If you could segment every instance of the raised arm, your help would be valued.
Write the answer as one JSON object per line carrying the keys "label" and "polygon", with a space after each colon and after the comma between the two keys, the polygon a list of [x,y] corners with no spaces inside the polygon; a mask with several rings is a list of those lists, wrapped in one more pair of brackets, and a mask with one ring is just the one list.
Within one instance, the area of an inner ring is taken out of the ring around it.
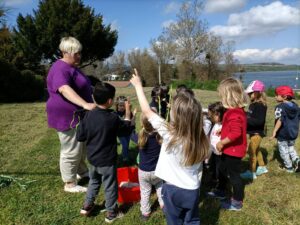
{"label": "raised arm", "polygon": [[156,114],[151,110],[151,109],[144,93],[140,77],[139,78],[138,73],[136,69],[134,69],[134,74],[133,72],[132,77],[130,80],[131,83],[135,88],[140,106],[143,114],[149,119],[152,116]]}

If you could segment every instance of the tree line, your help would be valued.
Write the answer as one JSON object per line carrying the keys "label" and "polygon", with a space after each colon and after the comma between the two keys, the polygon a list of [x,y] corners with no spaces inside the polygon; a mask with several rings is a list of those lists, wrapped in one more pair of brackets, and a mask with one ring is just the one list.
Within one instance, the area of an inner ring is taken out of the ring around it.
{"label": "tree line", "polygon": [[[115,48],[118,38],[118,32],[112,29],[111,24],[105,25],[103,21],[103,15],[95,12],[93,8],[84,5],[82,0],[41,0],[31,15],[18,15],[15,27],[9,28],[6,24],[6,15],[9,10],[0,5],[0,63],[5,66],[0,67],[0,78],[6,85],[8,89],[13,88],[17,81],[16,77],[29,80],[37,80],[36,85],[41,86],[51,64],[61,56],[58,47],[61,38],[65,36],[74,36],[83,44],[81,68],[89,75],[99,78],[108,73],[130,74],[130,69],[134,67],[141,71],[145,85],[150,86],[158,83],[158,72],[159,68],[162,81],[168,82],[173,79],[196,80],[217,80],[225,76],[231,75],[236,69],[236,62],[233,57],[234,42],[225,42],[219,37],[209,32],[207,21],[200,19],[203,11],[203,0],[185,1],[176,16],[176,20],[163,30],[160,36],[150,41],[150,48],[135,50],[126,53],[122,51],[115,52]],[[7,94],[0,88],[1,102],[5,101]],[[225,65],[219,67],[220,62]],[[24,86],[31,86],[25,82]],[[11,72],[15,75],[8,76]],[[16,97],[15,101],[20,101]]]}

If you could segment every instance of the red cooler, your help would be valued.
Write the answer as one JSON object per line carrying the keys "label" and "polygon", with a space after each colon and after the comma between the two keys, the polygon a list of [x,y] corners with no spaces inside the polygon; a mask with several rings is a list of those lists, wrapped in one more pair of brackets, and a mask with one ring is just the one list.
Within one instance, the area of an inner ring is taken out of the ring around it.
{"label": "red cooler", "polygon": [[139,186],[131,187],[120,187],[120,183],[123,182],[129,182],[138,183],[138,168],[134,167],[123,167],[117,169],[118,189],[118,202],[121,203],[129,203],[136,202],[140,201],[140,188]]}

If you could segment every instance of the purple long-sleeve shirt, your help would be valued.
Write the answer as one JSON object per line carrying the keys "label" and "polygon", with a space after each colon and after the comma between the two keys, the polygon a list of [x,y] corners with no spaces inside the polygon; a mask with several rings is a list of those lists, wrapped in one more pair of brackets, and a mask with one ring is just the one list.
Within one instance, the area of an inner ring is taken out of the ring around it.
{"label": "purple long-sleeve shirt", "polygon": [[64,85],[68,85],[82,98],[87,102],[92,103],[92,92],[91,85],[89,80],[78,68],[74,67],[67,63],[61,60],[57,60],[51,67],[48,73],[47,80],[47,87],[49,95],[49,98],[47,102],[46,107],[47,114],[49,127],[56,129],[58,131],[65,131],[71,128],[74,128],[78,122],[78,117],[73,115],[75,111],[81,108],[67,100],[63,95],[59,93],[58,89]]}

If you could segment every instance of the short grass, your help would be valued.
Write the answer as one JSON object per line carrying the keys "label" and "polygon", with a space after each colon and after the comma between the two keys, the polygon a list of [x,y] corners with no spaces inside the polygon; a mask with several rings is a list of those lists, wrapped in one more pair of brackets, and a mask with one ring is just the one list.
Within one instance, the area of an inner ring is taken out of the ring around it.
{"label": "short grass", "polygon": [[[79,211],[85,196],[84,194],[70,194],[64,192],[59,170],[59,141],[55,131],[47,127],[45,108],[45,103],[33,103],[29,104],[8,104],[0,105],[0,174],[22,178],[36,181],[28,185],[27,191],[23,191],[14,183],[7,187],[0,189],[0,225],[16,224],[18,225],[37,224],[45,225],[78,224],[104,224],[104,215],[97,211],[92,217],[84,218],[79,216]],[[200,213],[202,224],[211,225],[215,224],[226,225],[266,225],[270,224],[279,225],[293,225],[300,224],[300,197],[299,193],[300,183],[300,174],[289,174],[279,169],[278,155],[276,149],[275,141],[264,138],[262,145],[268,163],[269,173],[260,177],[252,183],[246,184],[244,207],[241,212],[228,212],[220,209],[218,200],[206,199],[201,192]],[[139,218],[139,204],[137,203],[126,207],[126,216],[113,224],[120,224],[137,225],[142,224]],[[209,104],[219,99],[216,92],[196,90],[196,95],[205,108]],[[160,210],[156,209],[147,224],[154,225],[161,225],[166,224],[163,214]],[[275,103],[275,99],[269,99],[268,117],[267,124],[270,135],[273,125],[273,111]],[[118,94],[134,96],[133,88],[118,90]],[[103,190],[96,201],[99,205],[104,201]],[[137,153],[133,144],[130,154],[134,160]],[[136,99],[132,98],[133,105],[137,104]],[[244,159],[246,168],[248,158]],[[297,140],[297,147],[299,150],[299,140]],[[202,190],[206,189],[203,185]]]}

